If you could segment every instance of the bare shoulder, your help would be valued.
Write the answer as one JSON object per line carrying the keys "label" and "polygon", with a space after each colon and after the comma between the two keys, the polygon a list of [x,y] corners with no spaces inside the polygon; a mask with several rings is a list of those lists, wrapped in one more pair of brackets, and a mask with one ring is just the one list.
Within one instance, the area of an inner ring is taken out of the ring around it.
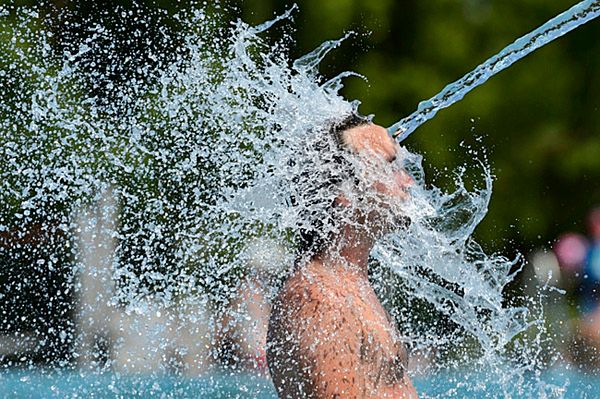
{"label": "bare shoulder", "polygon": [[347,308],[351,308],[351,300],[348,296],[344,281],[332,275],[317,269],[301,270],[294,273],[287,281],[279,293],[274,304],[274,313],[281,317],[290,317],[296,320],[303,319],[318,323],[341,313],[347,318],[352,316],[352,312],[348,312]]}
{"label": "bare shoulder", "polygon": [[273,306],[269,327],[267,350],[267,358],[275,386],[282,397],[298,398],[305,397],[298,392],[304,392],[307,397],[341,397],[354,398],[360,395],[348,394],[358,387],[363,387],[365,382],[356,375],[358,367],[360,348],[360,330],[357,326],[359,319],[342,295],[343,282],[334,280],[328,274],[296,272],[286,283],[280,292]]}
{"label": "bare shoulder", "polygon": [[368,282],[348,273],[338,273],[317,265],[310,269],[298,271],[287,280],[273,306],[268,333],[267,357],[274,383],[281,397],[294,398],[312,397],[317,398],[390,398],[417,397],[405,372],[406,366],[406,353],[402,351],[389,319]]}
{"label": "bare shoulder", "polygon": [[362,338],[361,307],[353,305],[347,284],[329,273],[320,273],[318,269],[317,272],[308,273],[298,272],[289,279],[281,291],[273,306],[269,326],[269,342],[275,347],[284,348],[288,351],[294,352],[298,351],[298,364],[319,363],[326,361],[332,356],[355,356],[359,353]]}

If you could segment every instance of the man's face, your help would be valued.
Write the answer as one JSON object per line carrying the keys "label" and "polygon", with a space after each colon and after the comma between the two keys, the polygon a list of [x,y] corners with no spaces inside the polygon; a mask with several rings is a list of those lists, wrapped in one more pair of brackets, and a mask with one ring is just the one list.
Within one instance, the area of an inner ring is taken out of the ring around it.
{"label": "man's face", "polygon": [[[408,197],[407,190],[414,182],[402,167],[399,157],[401,150],[398,144],[388,133],[386,129],[378,125],[369,123],[349,129],[343,133],[343,140],[350,150],[359,156],[361,164],[365,173],[363,177],[367,186],[367,190],[371,191],[372,197],[377,199],[373,205],[375,206],[374,213],[366,217],[372,222],[379,224],[385,221],[381,220],[384,215],[376,209],[389,209],[392,205],[400,203]],[[389,221],[383,224],[394,223]]]}

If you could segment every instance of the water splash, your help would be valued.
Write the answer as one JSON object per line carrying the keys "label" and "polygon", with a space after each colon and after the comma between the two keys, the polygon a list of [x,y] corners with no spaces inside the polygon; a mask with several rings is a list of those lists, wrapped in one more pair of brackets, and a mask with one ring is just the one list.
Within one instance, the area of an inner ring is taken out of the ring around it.
{"label": "water splash", "polygon": [[[0,203],[9,204],[0,214],[3,258],[9,263],[21,258],[40,273],[61,273],[66,278],[52,300],[69,303],[75,295],[82,304],[72,325],[58,324],[38,333],[49,341],[69,342],[69,355],[59,357],[58,365],[77,364],[95,370],[201,373],[211,369],[211,358],[223,355],[208,350],[215,328],[222,332],[248,317],[247,303],[236,302],[245,286],[260,285],[263,272],[281,279],[293,264],[294,233],[306,223],[308,213],[322,217],[338,192],[328,186],[325,176],[340,177],[333,153],[319,147],[325,127],[357,110],[359,103],[346,101],[338,93],[348,72],[326,81],[316,70],[321,59],[344,39],[328,41],[297,61],[289,59],[286,39],[271,44],[264,36],[272,25],[288,18],[291,12],[255,28],[239,21],[231,27],[221,26],[219,17],[200,9],[179,16],[181,46],[168,61],[152,47],[132,78],[116,83],[106,75],[117,68],[111,30],[102,25],[87,26],[75,47],[58,53],[52,49],[53,34],[39,27],[44,19],[31,10],[18,9],[14,18],[5,12],[1,23],[7,39],[0,41],[2,60],[0,92],[2,99],[0,129]],[[452,368],[474,357],[501,382],[541,367],[529,350],[507,352],[538,319],[523,307],[506,304],[503,295],[518,261],[487,254],[469,237],[486,212],[491,193],[491,174],[484,168],[485,186],[470,193],[458,179],[456,193],[445,193],[434,187],[427,188],[420,156],[405,151],[392,167],[406,167],[417,181],[408,201],[389,208],[392,218],[398,211],[412,219],[408,229],[390,234],[378,243],[372,257],[393,273],[409,302],[425,301],[430,307],[426,319],[451,319],[454,331],[440,335],[435,329],[423,330],[414,320],[411,310],[397,314],[407,337],[415,346],[443,351],[462,339],[471,341],[458,358],[438,357],[435,368]],[[367,183],[355,188],[342,185],[350,201],[368,209],[378,200],[370,197]],[[282,249],[280,255],[252,255],[257,238],[268,238]],[[18,298],[23,283],[14,277],[4,294]],[[374,172],[346,154],[358,175]],[[34,365],[31,357],[5,364]],[[265,303],[277,287],[266,283]],[[132,16],[116,14],[116,27]],[[231,314],[218,314],[222,306],[235,307]],[[5,317],[0,323],[9,330],[12,321]],[[105,99],[97,94],[100,89],[112,94]],[[99,59],[105,60],[105,68],[95,69]],[[23,304],[13,303],[15,309],[24,313]],[[513,366],[508,373],[501,366],[508,362]],[[30,237],[46,242],[40,247]]]}
{"label": "water splash", "polygon": [[420,102],[416,111],[390,126],[388,130],[400,143],[404,140],[421,125],[434,117],[439,110],[449,107],[460,100],[469,92],[487,81],[491,77],[505,69],[532,52],[584,24],[600,16],[600,0],[586,0],[581,2],[547,22],[535,30],[523,36],[458,80],[446,86],[440,93],[428,100]]}

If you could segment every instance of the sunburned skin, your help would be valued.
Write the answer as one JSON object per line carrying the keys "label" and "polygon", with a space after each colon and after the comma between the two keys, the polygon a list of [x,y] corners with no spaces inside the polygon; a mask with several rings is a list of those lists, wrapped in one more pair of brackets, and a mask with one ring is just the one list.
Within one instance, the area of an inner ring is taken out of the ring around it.
{"label": "sunburned skin", "polygon": [[[406,372],[408,359],[406,350],[391,319],[378,300],[368,280],[368,257],[377,235],[386,229],[370,226],[377,217],[366,216],[361,223],[341,226],[339,235],[333,237],[329,246],[297,269],[287,281],[273,304],[268,333],[267,358],[272,377],[280,398],[417,398],[417,394]],[[382,127],[370,123],[347,130],[343,135],[344,143],[354,153],[393,162],[399,147]],[[394,171],[392,178],[385,181],[373,181],[372,189],[400,201],[406,198],[406,189],[413,181],[404,171]],[[343,206],[347,200],[341,196],[336,201]]]}

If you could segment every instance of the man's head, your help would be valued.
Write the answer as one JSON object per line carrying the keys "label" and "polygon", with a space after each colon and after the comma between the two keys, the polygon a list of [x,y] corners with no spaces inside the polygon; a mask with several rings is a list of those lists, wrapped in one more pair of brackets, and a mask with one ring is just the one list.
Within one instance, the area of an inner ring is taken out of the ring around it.
{"label": "man's head", "polygon": [[317,253],[324,249],[331,237],[348,224],[368,230],[370,234],[378,236],[390,227],[389,204],[405,199],[407,187],[412,184],[412,180],[401,167],[398,158],[400,148],[383,127],[371,123],[368,119],[355,115],[351,115],[343,120],[333,124],[318,135],[313,142],[306,144],[303,171],[296,180],[298,193],[294,203],[299,206],[301,252]]}
{"label": "man's head", "polygon": [[[367,198],[367,200],[355,205],[355,213],[364,227],[374,236],[378,236],[387,231],[400,215],[394,214],[395,210],[390,208],[393,204],[398,204],[407,198],[407,188],[413,184],[413,180],[402,167],[400,146],[388,133],[386,129],[373,123],[367,123],[346,130],[341,133],[345,148],[358,159],[355,168],[360,171],[359,190],[362,198]],[[341,193],[336,202],[351,207],[345,193]]]}

